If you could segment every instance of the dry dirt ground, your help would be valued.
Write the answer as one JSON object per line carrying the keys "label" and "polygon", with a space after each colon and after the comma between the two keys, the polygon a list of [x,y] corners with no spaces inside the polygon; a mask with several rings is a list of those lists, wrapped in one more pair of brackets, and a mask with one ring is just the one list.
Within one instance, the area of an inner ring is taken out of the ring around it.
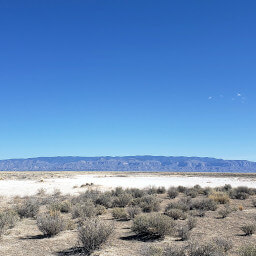
{"label": "dry dirt ground", "polygon": [[[7,230],[0,240],[0,255],[13,256],[48,256],[74,255],[72,249],[78,247],[77,233],[75,225],[68,230],[64,231],[52,238],[47,238],[43,237],[36,224],[36,220],[32,218],[23,218],[16,224],[14,228]],[[197,221],[197,225],[191,232],[191,236],[190,240],[208,241],[214,238],[221,237],[231,239],[234,246],[229,255],[236,255],[237,249],[246,244],[256,244],[256,235],[248,236],[244,236],[240,228],[243,225],[255,221],[256,217],[256,208],[252,204],[253,198],[256,199],[255,195],[245,200],[240,200],[232,199],[230,203],[232,207],[243,209],[232,212],[228,217],[223,219],[219,218],[218,211],[208,211],[204,217],[196,217]],[[114,233],[103,247],[92,255],[111,256],[122,256],[141,255],[141,251],[148,245],[154,245],[158,246],[171,245],[180,246],[185,245],[190,241],[181,241],[176,237],[166,236],[164,240],[142,241],[136,238],[131,230],[132,221],[121,221],[113,220],[111,212],[113,210],[109,209],[100,218],[110,222],[114,221],[115,225],[115,229]],[[40,173],[33,173],[29,174],[19,173],[3,173],[1,175],[3,179],[41,179]],[[0,207],[2,209],[13,207],[18,202],[24,199],[17,197],[11,197],[1,196]],[[156,195],[162,200],[161,205],[161,212],[163,212],[167,204],[172,200],[176,200],[183,195],[179,194],[178,198],[173,199],[169,199],[167,194]],[[54,175],[58,175],[62,178],[69,173],[59,174],[49,173],[44,176],[45,179],[54,177]],[[64,219],[72,219],[70,213],[63,213]],[[255,176],[253,175],[248,177],[254,180]],[[223,205],[218,205],[218,209],[222,209]],[[76,175],[74,172],[72,175]]]}

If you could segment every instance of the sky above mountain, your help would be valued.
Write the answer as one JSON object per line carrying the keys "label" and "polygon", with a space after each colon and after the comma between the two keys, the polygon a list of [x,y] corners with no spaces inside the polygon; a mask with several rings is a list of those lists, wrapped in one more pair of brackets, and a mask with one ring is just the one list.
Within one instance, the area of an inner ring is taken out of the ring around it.
{"label": "sky above mountain", "polygon": [[93,156],[104,155],[169,155],[206,156],[230,159],[244,159],[256,161],[256,78],[255,74],[256,62],[256,28],[255,1],[218,0],[212,1],[191,1],[111,0],[107,1],[101,0],[75,1],[63,0],[25,1],[1,0],[0,6],[0,159],[23,157],[69,155]]}

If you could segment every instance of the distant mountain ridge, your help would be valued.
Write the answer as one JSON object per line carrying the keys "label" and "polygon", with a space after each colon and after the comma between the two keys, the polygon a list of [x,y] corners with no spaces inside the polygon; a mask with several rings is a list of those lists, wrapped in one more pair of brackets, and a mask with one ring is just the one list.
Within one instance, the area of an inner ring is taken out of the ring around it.
{"label": "distant mountain ridge", "polygon": [[227,160],[204,157],[190,157],[160,156],[134,156],[112,157],[108,156],[102,157],[75,157],[71,156],[65,157],[42,157],[23,159],[16,159],[0,160],[0,171],[140,171],[151,172],[155,171],[164,172],[240,172],[249,173],[256,172],[256,162],[253,162],[245,160]]}

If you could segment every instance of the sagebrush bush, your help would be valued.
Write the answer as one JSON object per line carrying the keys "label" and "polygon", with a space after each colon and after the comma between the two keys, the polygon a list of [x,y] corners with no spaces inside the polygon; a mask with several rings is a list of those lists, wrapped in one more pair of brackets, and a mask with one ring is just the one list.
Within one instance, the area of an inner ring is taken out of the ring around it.
{"label": "sagebrush bush", "polygon": [[234,210],[229,206],[227,206],[223,208],[218,211],[218,215],[219,214],[221,218],[225,218]]}
{"label": "sagebrush bush", "polygon": [[186,187],[180,185],[180,186],[177,187],[178,192],[181,193],[185,193],[186,191]]}
{"label": "sagebrush bush", "polygon": [[112,192],[107,192],[100,194],[96,200],[96,204],[102,205],[107,208],[111,208],[113,207],[113,203],[114,197],[111,193]]}
{"label": "sagebrush bush", "polygon": [[152,212],[152,211],[156,212],[160,210],[160,202],[161,202],[156,196],[152,195],[146,195],[142,197],[134,199],[132,203],[135,205],[139,206],[142,210],[144,212]]}
{"label": "sagebrush bush", "polygon": [[234,199],[238,199],[243,200],[247,199],[251,193],[249,188],[244,186],[240,186],[240,187],[235,188],[230,191],[230,197]]}
{"label": "sagebrush bush", "polygon": [[186,195],[191,197],[192,198],[196,198],[198,196],[198,192],[197,189],[193,188],[187,188],[185,192]]}
{"label": "sagebrush bush", "polygon": [[128,188],[130,189],[126,189],[125,191],[130,194],[131,194],[133,198],[140,198],[146,195],[146,192],[143,190],[136,188]]}
{"label": "sagebrush bush", "polygon": [[37,201],[39,200],[32,198],[27,198],[29,199],[25,199],[25,201],[17,206],[16,210],[20,217],[23,218],[34,218],[37,214],[39,212],[40,202]]}
{"label": "sagebrush bush", "polygon": [[179,236],[181,240],[184,241],[189,240],[190,236],[190,232],[188,231],[190,231],[188,227],[189,226],[183,225],[185,226],[180,226],[177,228],[177,232],[178,238]]}
{"label": "sagebrush bush", "polygon": [[84,252],[87,255],[91,253],[95,250],[99,248],[100,248],[101,245],[105,243],[114,230],[114,226],[113,223],[109,223],[105,221],[95,218],[91,218],[93,219],[88,219],[86,220],[79,226],[78,231],[78,237]]}
{"label": "sagebrush bush", "polygon": [[188,251],[187,255],[190,256],[224,256],[224,254],[221,250],[217,248],[214,242],[207,242],[201,243],[203,242],[198,242],[192,241],[194,242],[189,243],[188,247]]}
{"label": "sagebrush bush", "polygon": [[186,256],[186,252],[184,248],[180,247],[179,249],[179,247],[175,247],[172,245],[173,246],[168,246],[165,248],[164,249],[162,256]]}
{"label": "sagebrush bush", "polygon": [[164,237],[165,235],[169,235],[173,233],[174,229],[174,223],[172,219],[167,216],[163,215],[159,213],[152,213],[148,214],[145,214],[137,216],[134,220],[132,225],[132,229],[137,235],[149,237]]}
{"label": "sagebrush bush", "polygon": [[147,194],[152,195],[157,194],[157,188],[154,186],[150,186],[145,189],[145,190]]}
{"label": "sagebrush bush", "polygon": [[62,201],[60,204],[60,212],[64,213],[68,213],[71,212],[72,207],[72,203],[68,200],[64,200],[66,201]]}
{"label": "sagebrush bush", "polygon": [[174,219],[175,220],[179,220],[177,219],[183,220],[187,218],[187,216],[182,210],[178,209],[170,209],[165,211],[165,215],[166,215]]}
{"label": "sagebrush bush", "polygon": [[1,212],[0,213],[0,237],[6,230],[14,227],[16,222],[17,222],[19,218],[17,212],[11,209],[7,209],[9,210],[5,210]]}
{"label": "sagebrush bush", "polygon": [[112,211],[112,215],[114,219],[124,220],[128,220],[129,217],[127,213],[124,208],[120,208],[116,207],[118,208],[113,208]]}
{"label": "sagebrush bush", "polygon": [[192,217],[189,217],[187,220],[187,226],[189,230],[191,230],[196,227],[197,222],[196,218]]}
{"label": "sagebrush bush", "polygon": [[230,199],[228,194],[224,192],[214,191],[216,192],[211,193],[209,196],[209,198],[220,204],[226,204],[230,202]]}
{"label": "sagebrush bush", "polygon": [[223,252],[226,253],[233,248],[233,244],[231,240],[230,239],[222,238],[215,238],[213,241],[215,244],[218,250]]}
{"label": "sagebrush bush", "polygon": [[240,249],[238,254],[240,255],[238,256],[256,256],[256,245],[247,245],[245,246],[244,246],[241,248]]}
{"label": "sagebrush bush", "polygon": [[175,202],[171,202],[166,206],[165,211],[167,211],[171,209],[179,209],[185,212],[186,210],[187,212],[190,208],[190,206],[191,200],[188,198],[181,198],[181,199]]}
{"label": "sagebrush bush", "polygon": [[256,229],[256,225],[253,223],[249,224],[247,224],[242,226],[241,229],[245,234],[247,236],[253,235],[255,233]]}
{"label": "sagebrush bush", "polygon": [[120,193],[122,194],[118,194],[118,196],[114,197],[113,200],[112,206],[115,207],[124,207],[128,205],[132,200],[133,198],[131,194],[125,193]]}
{"label": "sagebrush bush", "polygon": [[93,202],[88,200],[86,203],[82,204],[83,205],[78,204],[74,206],[73,205],[72,212],[72,217],[73,219],[78,218],[87,219],[85,218],[90,218],[96,216],[97,212],[97,209],[93,203]]}
{"label": "sagebrush bush", "polygon": [[163,186],[161,186],[157,188],[157,194],[162,194],[166,193],[166,188]]}
{"label": "sagebrush bush", "polygon": [[48,237],[54,236],[61,232],[61,231],[65,229],[65,226],[63,218],[61,216],[59,211],[50,211],[52,212],[44,213],[43,213],[37,216],[37,225],[39,229],[45,236],[50,236]]}
{"label": "sagebrush bush", "polygon": [[141,255],[144,256],[163,256],[163,248],[151,245],[149,247],[148,245],[144,247],[143,248],[141,251]]}
{"label": "sagebrush bush", "polygon": [[207,211],[215,211],[217,209],[217,205],[215,201],[209,198],[196,198],[198,199],[193,199],[191,202],[190,209],[191,209],[194,210],[192,209]]}
{"label": "sagebrush bush", "polygon": [[141,213],[141,208],[137,206],[131,206],[129,207],[128,207],[126,211],[127,211],[128,216],[130,219],[134,219],[135,217]]}
{"label": "sagebrush bush", "polygon": [[177,197],[179,193],[177,189],[178,188],[172,187],[170,187],[167,191],[168,197],[169,195],[169,198],[173,199]]}
{"label": "sagebrush bush", "polygon": [[255,208],[256,206],[256,199],[252,199],[252,204]]}

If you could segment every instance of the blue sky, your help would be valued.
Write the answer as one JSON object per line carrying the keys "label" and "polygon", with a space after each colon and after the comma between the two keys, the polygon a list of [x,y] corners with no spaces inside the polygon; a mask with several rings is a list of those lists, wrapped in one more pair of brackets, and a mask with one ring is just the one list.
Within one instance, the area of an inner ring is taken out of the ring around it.
{"label": "blue sky", "polygon": [[218,0],[212,1],[197,0],[193,1],[109,0],[72,1],[68,0],[21,1],[1,0],[0,8],[0,159],[42,156],[73,155],[86,156],[111,155],[167,155],[206,156],[230,159],[241,159],[256,160],[256,49],[256,31],[255,1]]}

